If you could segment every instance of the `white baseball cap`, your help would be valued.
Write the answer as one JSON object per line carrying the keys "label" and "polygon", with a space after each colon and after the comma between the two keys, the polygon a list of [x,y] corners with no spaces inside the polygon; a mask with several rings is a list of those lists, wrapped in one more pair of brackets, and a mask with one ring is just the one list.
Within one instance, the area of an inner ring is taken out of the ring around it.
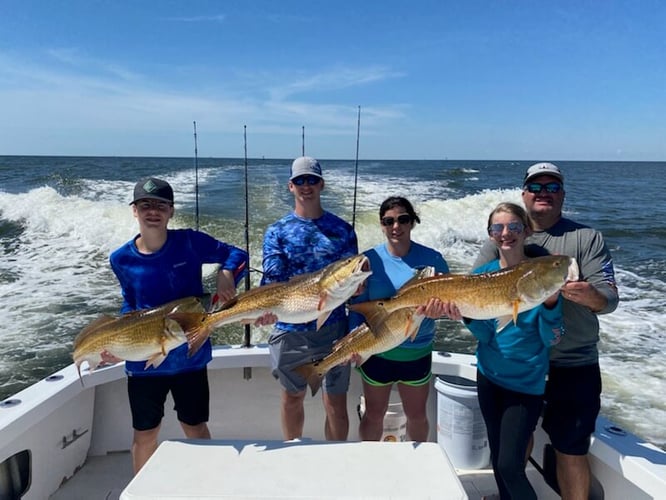
{"label": "white baseball cap", "polygon": [[548,175],[559,179],[563,184],[564,180],[564,176],[558,167],[552,163],[546,162],[541,162],[531,165],[527,170],[524,178],[523,185],[527,184],[532,178],[542,175]]}
{"label": "white baseball cap", "polygon": [[317,160],[308,156],[302,156],[294,160],[291,167],[291,173],[290,180],[303,175],[312,175],[323,179],[321,166]]}

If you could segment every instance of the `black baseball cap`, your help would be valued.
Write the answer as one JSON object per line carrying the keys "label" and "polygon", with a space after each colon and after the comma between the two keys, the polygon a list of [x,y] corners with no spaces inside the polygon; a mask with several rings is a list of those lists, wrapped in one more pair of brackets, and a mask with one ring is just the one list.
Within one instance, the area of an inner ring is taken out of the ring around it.
{"label": "black baseball cap", "polygon": [[170,203],[174,203],[174,195],[172,187],[166,181],[152,177],[148,177],[141,180],[135,184],[133,201],[129,204],[131,205],[142,199],[154,199]]}

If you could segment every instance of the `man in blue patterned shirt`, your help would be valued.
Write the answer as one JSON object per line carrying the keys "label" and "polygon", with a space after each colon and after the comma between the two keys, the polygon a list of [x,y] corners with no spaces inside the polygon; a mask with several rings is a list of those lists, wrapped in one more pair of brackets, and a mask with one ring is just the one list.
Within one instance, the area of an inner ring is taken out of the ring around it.
{"label": "man in blue patterned shirt", "polygon": [[[325,186],[320,163],[313,158],[304,156],[293,160],[288,188],[295,198],[295,208],[292,212],[268,227],[263,241],[263,276],[261,284],[286,281],[296,275],[317,271],[337,260],[358,254],[358,244],[356,235],[350,224],[322,208],[320,195]],[[304,400],[307,384],[304,378],[291,370],[297,366],[320,359],[331,352],[332,344],[348,332],[348,323],[345,307],[340,305],[318,331],[315,322],[297,324],[277,322],[269,338],[269,345],[273,374],[282,386],[281,405],[281,415],[284,438],[288,440],[302,437],[304,424]],[[324,381],[323,402],[326,413],[325,436],[327,440],[346,440],[348,434],[347,393],[349,385],[350,365],[334,367],[327,374]]]}

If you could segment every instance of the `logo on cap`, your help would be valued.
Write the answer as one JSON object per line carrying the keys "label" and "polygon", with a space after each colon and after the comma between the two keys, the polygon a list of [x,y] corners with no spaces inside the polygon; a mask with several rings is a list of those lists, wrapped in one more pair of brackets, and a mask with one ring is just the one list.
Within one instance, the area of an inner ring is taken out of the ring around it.
{"label": "logo on cap", "polygon": [[143,184],[143,188],[146,192],[151,193],[159,189],[157,185],[151,180],[153,179],[149,179],[146,183]]}

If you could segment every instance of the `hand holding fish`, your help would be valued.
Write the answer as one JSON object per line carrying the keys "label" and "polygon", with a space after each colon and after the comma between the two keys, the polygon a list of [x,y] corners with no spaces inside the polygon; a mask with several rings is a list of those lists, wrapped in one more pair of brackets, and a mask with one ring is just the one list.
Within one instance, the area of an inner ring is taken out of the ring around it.
{"label": "hand holding fish", "polygon": [[258,327],[264,326],[276,323],[278,320],[278,316],[269,311],[256,319],[253,324]]}
{"label": "hand holding fish", "polygon": [[561,288],[561,292],[564,298],[568,300],[582,305],[587,307],[594,312],[601,311],[606,305],[607,301],[606,297],[602,294],[591,284],[585,281],[569,281]]}
{"label": "hand holding fish", "polygon": [[450,301],[444,302],[436,297],[431,297],[425,304],[417,307],[416,309],[416,313],[421,314],[428,318],[435,319],[439,319],[443,317],[447,317],[453,320],[462,320],[462,315],[454,302]]}
{"label": "hand holding fish", "polygon": [[222,303],[226,302],[232,299],[236,296],[236,289],[234,277],[231,271],[226,269],[224,270],[220,270],[217,275],[216,286],[216,295]]}

